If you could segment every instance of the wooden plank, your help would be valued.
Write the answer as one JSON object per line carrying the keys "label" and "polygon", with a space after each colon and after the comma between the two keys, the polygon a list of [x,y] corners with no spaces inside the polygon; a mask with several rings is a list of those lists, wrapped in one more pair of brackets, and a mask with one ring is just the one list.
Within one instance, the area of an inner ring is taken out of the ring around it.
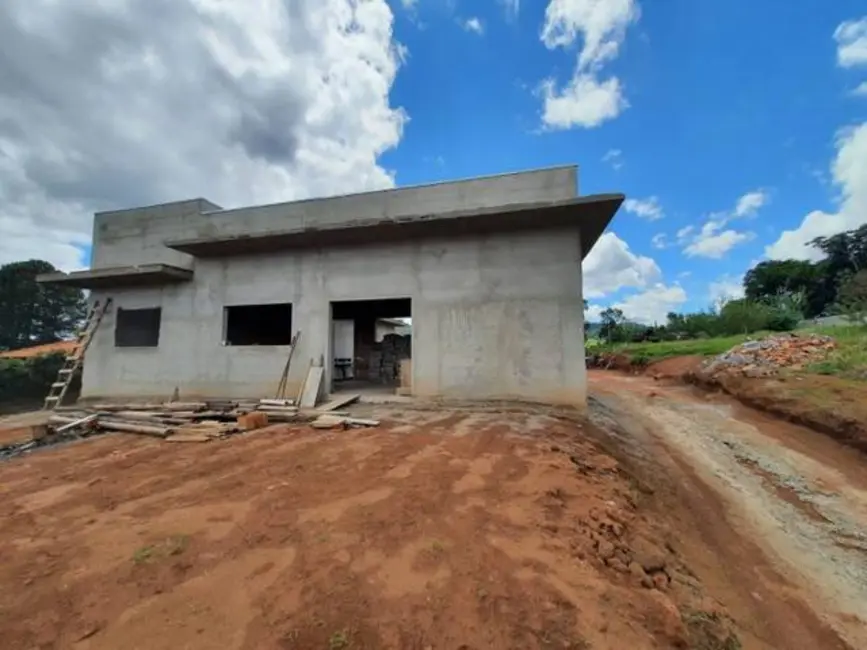
{"label": "wooden plank", "polygon": [[98,416],[96,414],[92,414],[87,416],[66,424],[55,429],[54,432],[58,434],[63,433],[69,430],[82,426],[86,425],[96,420]]}
{"label": "wooden plank", "polygon": [[106,419],[101,417],[98,421],[99,427],[106,430],[136,433],[164,438],[172,432],[171,427],[164,427]]}
{"label": "wooden plank", "polygon": [[288,399],[263,399],[265,398],[259,400],[258,405],[278,406],[289,407],[294,405],[294,400]]}
{"label": "wooden plank", "polygon": [[303,389],[299,405],[303,408],[314,408],[320,392],[321,385],[323,378],[324,368],[320,366],[311,366],[308,373]]}
{"label": "wooden plank", "polygon": [[164,438],[166,442],[190,442],[199,443],[208,442],[213,439],[207,435],[197,434],[177,433]]}
{"label": "wooden plank", "polygon": [[350,417],[343,418],[347,424],[354,426],[372,427],[376,427],[380,425],[380,422],[377,420],[358,418]]}
{"label": "wooden plank", "polygon": [[355,402],[360,399],[360,394],[349,394],[351,395],[341,396],[336,398],[316,408],[317,411],[326,412],[333,411]]}

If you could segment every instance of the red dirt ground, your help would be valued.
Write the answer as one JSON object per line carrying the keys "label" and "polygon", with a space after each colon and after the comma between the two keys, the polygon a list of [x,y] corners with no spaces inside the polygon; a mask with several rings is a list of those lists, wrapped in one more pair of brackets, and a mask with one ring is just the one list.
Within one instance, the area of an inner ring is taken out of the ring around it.
{"label": "red dirt ground", "polygon": [[737,648],[727,617],[675,551],[677,539],[649,506],[637,482],[585,435],[589,426],[532,413],[439,412],[404,413],[376,429],[329,433],[279,426],[209,444],[176,445],[136,437],[110,436],[43,451],[0,464],[0,636],[3,648],[154,649],[409,649],[688,648],[726,650]]}

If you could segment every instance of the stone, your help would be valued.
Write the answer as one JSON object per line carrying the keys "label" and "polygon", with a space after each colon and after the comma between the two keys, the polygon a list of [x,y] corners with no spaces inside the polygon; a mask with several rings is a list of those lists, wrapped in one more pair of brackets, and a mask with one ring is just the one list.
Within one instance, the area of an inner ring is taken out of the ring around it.
{"label": "stone", "polygon": [[598,545],[597,550],[597,554],[602,560],[607,560],[613,557],[615,552],[615,548],[613,544],[606,540],[601,540]]}

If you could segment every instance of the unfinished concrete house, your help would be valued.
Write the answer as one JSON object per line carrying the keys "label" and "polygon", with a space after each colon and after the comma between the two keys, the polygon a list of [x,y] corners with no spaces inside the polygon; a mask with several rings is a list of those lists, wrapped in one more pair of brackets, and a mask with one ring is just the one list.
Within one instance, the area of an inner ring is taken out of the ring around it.
{"label": "unfinished concrete house", "polygon": [[582,295],[582,262],[625,198],[618,194],[578,196],[577,166],[571,166],[390,190],[225,210],[203,198],[95,214],[91,270],[45,276],[39,280],[90,289],[92,298],[112,302],[91,340],[83,372],[83,398],[262,397],[273,395],[289,354],[292,337],[299,332],[287,380],[290,392],[303,382],[311,363],[324,365],[323,391],[372,389],[424,396],[479,399],[519,399],[581,406],[586,400]]}

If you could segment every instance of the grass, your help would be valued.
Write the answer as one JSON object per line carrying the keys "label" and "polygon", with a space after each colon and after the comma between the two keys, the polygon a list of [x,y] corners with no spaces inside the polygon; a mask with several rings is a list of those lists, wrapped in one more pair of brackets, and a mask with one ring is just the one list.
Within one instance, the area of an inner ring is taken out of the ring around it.
{"label": "grass", "polygon": [[741,335],[727,337],[655,342],[608,344],[603,344],[593,348],[594,352],[606,352],[617,353],[645,359],[649,361],[655,361],[671,357],[692,355],[711,356],[721,354],[736,345],[759,335],[747,336]]}
{"label": "grass", "polygon": [[[672,357],[696,355],[701,356],[716,356],[747,340],[761,338],[770,334],[766,331],[752,334],[712,338],[675,341],[614,344],[610,345],[603,344],[592,348],[593,352],[623,354],[629,356],[638,366]],[[830,335],[836,340],[838,347],[826,360],[808,367],[807,372],[826,375],[831,375],[863,380],[867,379],[867,328],[856,326],[803,328],[799,333],[812,333]]]}
{"label": "grass", "polygon": [[329,640],[329,650],[342,650],[349,647],[349,633],[345,630],[341,630],[332,634]]}
{"label": "grass", "polygon": [[144,564],[159,558],[179,555],[185,551],[189,543],[189,536],[185,535],[173,535],[158,543],[141,547],[136,550],[133,555],[133,560],[134,564],[139,565]]}

